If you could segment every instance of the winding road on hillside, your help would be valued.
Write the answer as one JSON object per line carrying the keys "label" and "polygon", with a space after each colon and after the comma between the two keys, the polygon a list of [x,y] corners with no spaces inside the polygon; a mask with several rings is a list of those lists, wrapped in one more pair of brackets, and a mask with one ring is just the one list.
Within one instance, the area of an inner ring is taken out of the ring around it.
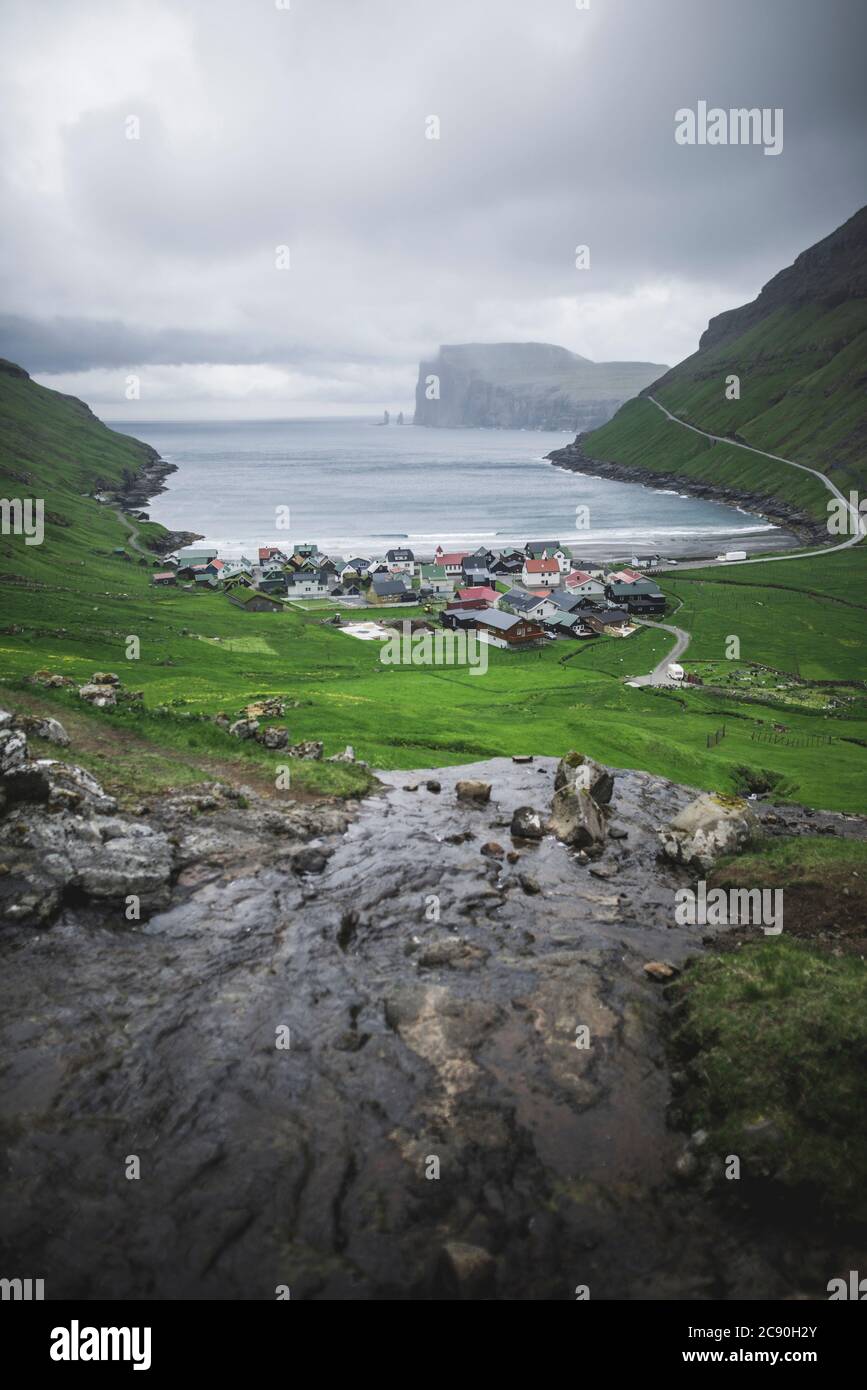
{"label": "winding road on hillside", "polygon": [[763,556],[734,562],[714,560],[691,562],[677,565],[678,570],[714,566],[724,563],[737,565],[779,562],[823,556],[855,545],[867,535],[867,521],[860,515],[857,507],[851,503],[827,476],[817,469],[784,458],[732,439],[705,431],[673,414],[651,395],[645,398],[652,402],[668,420],[712,441],[748,451],[813,475],[844,505],[855,528],[853,534],[840,543],[809,552],[797,551],[783,555]]}
{"label": "winding road on hillside", "polygon": [[[821,557],[858,544],[867,534],[867,524],[856,506],[850,502],[827,476],[819,470],[781,457],[726,437],[707,432],[685,421],[671,412],[651,395],[645,398],[652,402],[668,420],[712,441],[740,448],[813,475],[845,506],[855,532],[840,543],[812,551],[797,551],[786,554],[763,556],[737,561],[707,560],[687,562],[678,565],[677,570],[726,566],[737,566]],[[668,665],[682,657],[690,642],[690,634],[675,626],[646,622],[642,625],[666,631],[676,637],[675,647],[649,674],[634,678],[627,683],[633,686],[654,686],[676,684],[668,677]]]}
{"label": "winding road on hillside", "polygon": [[124,513],[121,507],[117,506],[112,508],[122,525],[126,527],[128,532],[127,541],[130,547],[151,562],[158,557],[155,553],[144,548],[139,541],[139,530],[131,518]]}

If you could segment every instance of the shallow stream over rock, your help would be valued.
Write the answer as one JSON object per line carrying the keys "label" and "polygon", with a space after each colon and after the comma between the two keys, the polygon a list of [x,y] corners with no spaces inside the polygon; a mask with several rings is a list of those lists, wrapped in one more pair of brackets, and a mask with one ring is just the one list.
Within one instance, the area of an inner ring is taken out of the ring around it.
{"label": "shallow stream over rock", "polygon": [[[674,891],[690,880],[686,871],[660,861],[655,830],[685,806],[693,793],[646,773],[617,772],[608,840],[602,857],[590,860],[552,839],[513,842],[508,829],[516,807],[550,808],[556,762],[494,760],[468,767],[380,775],[385,789],[363,802],[350,823],[304,848],[225,854],[219,811],[200,815],[168,908],[140,924],[113,923],[71,904],[51,928],[6,927],[0,934],[3,1015],[0,1120],[5,1147],[2,1272],[46,1279],[46,1297],[273,1299],[281,1284],[296,1298],[571,1298],[580,1284],[595,1298],[783,1297],[805,1278],[772,1243],[745,1243],[708,1198],[674,1183],[674,1165],[685,1138],[666,1127],[669,1083],[659,1028],[664,996],[642,968],[651,959],[682,963],[710,929],[674,926]],[[473,777],[494,784],[486,806],[456,799],[455,782]],[[124,1176],[131,1155],[140,1158],[141,1178]],[[589,1047],[575,1047],[581,1027],[589,1028]]]}

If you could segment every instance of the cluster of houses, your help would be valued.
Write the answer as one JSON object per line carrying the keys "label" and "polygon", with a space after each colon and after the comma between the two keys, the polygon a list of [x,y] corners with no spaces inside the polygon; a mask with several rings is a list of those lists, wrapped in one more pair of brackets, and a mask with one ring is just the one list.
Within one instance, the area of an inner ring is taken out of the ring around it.
{"label": "cluster of houses", "polygon": [[479,630],[494,646],[519,646],[553,637],[589,638],[601,634],[627,636],[635,629],[635,617],[662,615],[666,600],[649,573],[660,557],[633,558],[631,566],[612,570],[576,561],[569,549],[554,540],[529,542],[522,548],[447,552],[439,545],[429,561],[422,561],[409,548],[391,548],[381,557],[324,555],[315,544],[259,547],[256,560],[221,558],[215,548],[192,545],[167,558],[162,569],[153,575],[153,583],[223,591],[232,602],[250,611],[280,611],[290,599],[348,599],[352,605],[442,604],[441,621],[447,627]]}

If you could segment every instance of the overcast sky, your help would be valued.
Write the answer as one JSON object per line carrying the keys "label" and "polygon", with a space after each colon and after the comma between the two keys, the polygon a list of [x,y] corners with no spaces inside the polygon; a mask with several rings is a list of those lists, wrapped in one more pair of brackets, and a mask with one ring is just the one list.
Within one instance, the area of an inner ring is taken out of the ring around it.
{"label": "overcast sky", "polygon": [[[4,0],[0,25],[0,121],[2,224],[0,350],[45,383],[82,396],[106,419],[147,419],[358,414],[411,407],[418,360],[443,342],[540,340],[561,344],[592,358],[675,362],[693,350],[709,316],[752,298],[768,278],[864,203],[867,5],[855,0],[593,0],[585,11],[572,0],[290,0],[95,0]],[[784,149],[777,157],[753,146],[682,146],[674,141],[676,109],[710,105],[784,108]],[[140,400],[124,399],[130,373],[141,378]],[[590,269],[574,267],[578,244],[590,246]],[[440,118],[440,140],[425,138],[430,115]],[[289,269],[278,269],[276,247],[289,247]]]}

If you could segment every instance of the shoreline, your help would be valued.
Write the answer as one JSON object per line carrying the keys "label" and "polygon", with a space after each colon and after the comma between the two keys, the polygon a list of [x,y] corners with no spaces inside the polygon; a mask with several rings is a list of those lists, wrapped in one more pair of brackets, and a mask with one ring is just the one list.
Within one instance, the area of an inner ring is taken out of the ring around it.
{"label": "shoreline", "polygon": [[826,528],[801,510],[772,496],[764,496],[739,489],[693,480],[676,473],[654,473],[638,466],[591,458],[584,453],[579,436],[572,444],[545,456],[554,466],[570,472],[626,483],[632,483],[658,491],[671,492],[727,506],[766,522],[795,537],[800,544],[822,544],[829,538]]}

